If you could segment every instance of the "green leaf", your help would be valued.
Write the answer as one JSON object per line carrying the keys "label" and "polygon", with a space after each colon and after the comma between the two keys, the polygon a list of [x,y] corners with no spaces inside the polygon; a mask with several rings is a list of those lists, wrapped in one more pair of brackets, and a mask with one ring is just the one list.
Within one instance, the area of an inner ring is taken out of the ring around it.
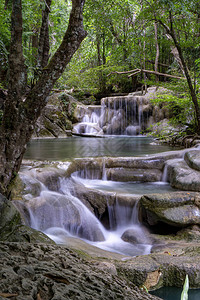
{"label": "green leaf", "polygon": [[188,296],[189,284],[189,280],[188,275],[186,275],[185,282],[183,288],[183,289],[181,296],[181,300],[188,300]]}

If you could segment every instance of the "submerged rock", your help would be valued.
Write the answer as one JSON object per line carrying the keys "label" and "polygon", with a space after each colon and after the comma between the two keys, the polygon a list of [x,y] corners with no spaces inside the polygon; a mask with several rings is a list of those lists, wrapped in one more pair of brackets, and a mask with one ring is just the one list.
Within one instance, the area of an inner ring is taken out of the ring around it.
{"label": "submerged rock", "polygon": [[122,235],[122,237],[121,237],[123,241],[128,242],[132,244],[151,244],[151,241],[150,236],[147,230],[148,229],[143,228],[140,226],[136,227],[135,225],[135,228],[131,228],[126,230]]}

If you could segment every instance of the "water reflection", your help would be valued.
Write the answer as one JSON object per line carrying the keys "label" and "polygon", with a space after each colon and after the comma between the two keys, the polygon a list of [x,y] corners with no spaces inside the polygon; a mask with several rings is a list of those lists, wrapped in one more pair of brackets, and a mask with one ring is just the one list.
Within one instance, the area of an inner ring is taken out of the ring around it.
{"label": "water reflection", "polygon": [[60,160],[77,158],[86,157],[109,156],[115,157],[122,156],[138,156],[173,150],[172,148],[166,145],[158,145],[154,143],[152,138],[142,137],[144,136],[136,137],[116,137],[110,136],[103,138],[71,137],[60,139],[39,139],[31,140],[28,145],[26,153],[24,158],[28,159],[49,160]]}
{"label": "water reflection", "polygon": [[[155,295],[165,300],[180,300],[181,298],[181,294],[182,290],[181,288],[173,287],[164,287],[160,289],[155,291],[152,291],[151,294]],[[193,289],[195,290],[190,289],[188,295],[188,300],[199,300],[200,298],[200,289]]]}

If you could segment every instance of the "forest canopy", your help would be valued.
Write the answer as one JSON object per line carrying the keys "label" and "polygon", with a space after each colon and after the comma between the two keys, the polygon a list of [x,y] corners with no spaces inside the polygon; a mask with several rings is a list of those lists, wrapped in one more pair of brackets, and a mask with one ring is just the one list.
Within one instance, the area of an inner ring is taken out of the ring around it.
{"label": "forest canopy", "polygon": [[[199,1],[174,0],[168,1],[153,1],[117,0],[99,1],[86,0],[84,11],[84,26],[88,33],[86,38],[56,85],[59,88],[75,88],[79,90],[93,92],[105,91],[122,92],[132,91],[133,87],[141,84],[143,80],[156,81],[156,76],[139,74],[134,82],[126,75],[119,75],[106,76],[113,71],[126,71],[138,68],[157,71],[168,74],[182,76],[184,72],[177,56],[173,41],[166,31],[166,26],[171,27],[169,12],[172,14],[173,26],[178,41],[181,47],[196,90],[198,90],[200,65],[200,6]],[[39,33],[45,1],[38,0],[24,1],[22,2],[23,16],[23,48],[28,74],[29,83],[34,82],[37,72],[37,52]],[[52,2],[49,17],[50,57],[55,53],[64,35],[71,7],[71,1],[59,0]],[[8,61],[10,36],[10,25],[11,1],[7,1],[7,10],[2,0],[0,6],[0,42],[1,86],[6,87],[6,73]],[[160,77],[160,81],[172,82],[164,76]],[[178,85],[185,85],[182,81]]]}

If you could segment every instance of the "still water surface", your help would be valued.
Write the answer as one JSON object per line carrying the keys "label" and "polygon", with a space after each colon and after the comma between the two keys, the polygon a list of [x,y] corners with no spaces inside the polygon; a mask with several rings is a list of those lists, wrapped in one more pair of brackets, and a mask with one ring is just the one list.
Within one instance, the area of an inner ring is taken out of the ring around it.
{"label": "still water surface", "polygon": [[156,144],[152,138],[142,136],[132,137],[111,136],[103,138],[71,137],[60,139],[32,139],[28,145],[26,153],[24,158],[29,159],[44,160],[69,160],[75,158],[89,157],[106,156],[118,157],[119,156],[139,156],[161,152],[169,151],[173,149],[166,145],[160,145]]}
{"label": "still water surface", "polygon": [[[175,287],[164,287],[150,293],[154,295],[155,295],[165,300],[181,300],[181,297],[182,289]],[[188,293],[188,300],[200,300],[200,290],[198,289],[190,289]]]}

